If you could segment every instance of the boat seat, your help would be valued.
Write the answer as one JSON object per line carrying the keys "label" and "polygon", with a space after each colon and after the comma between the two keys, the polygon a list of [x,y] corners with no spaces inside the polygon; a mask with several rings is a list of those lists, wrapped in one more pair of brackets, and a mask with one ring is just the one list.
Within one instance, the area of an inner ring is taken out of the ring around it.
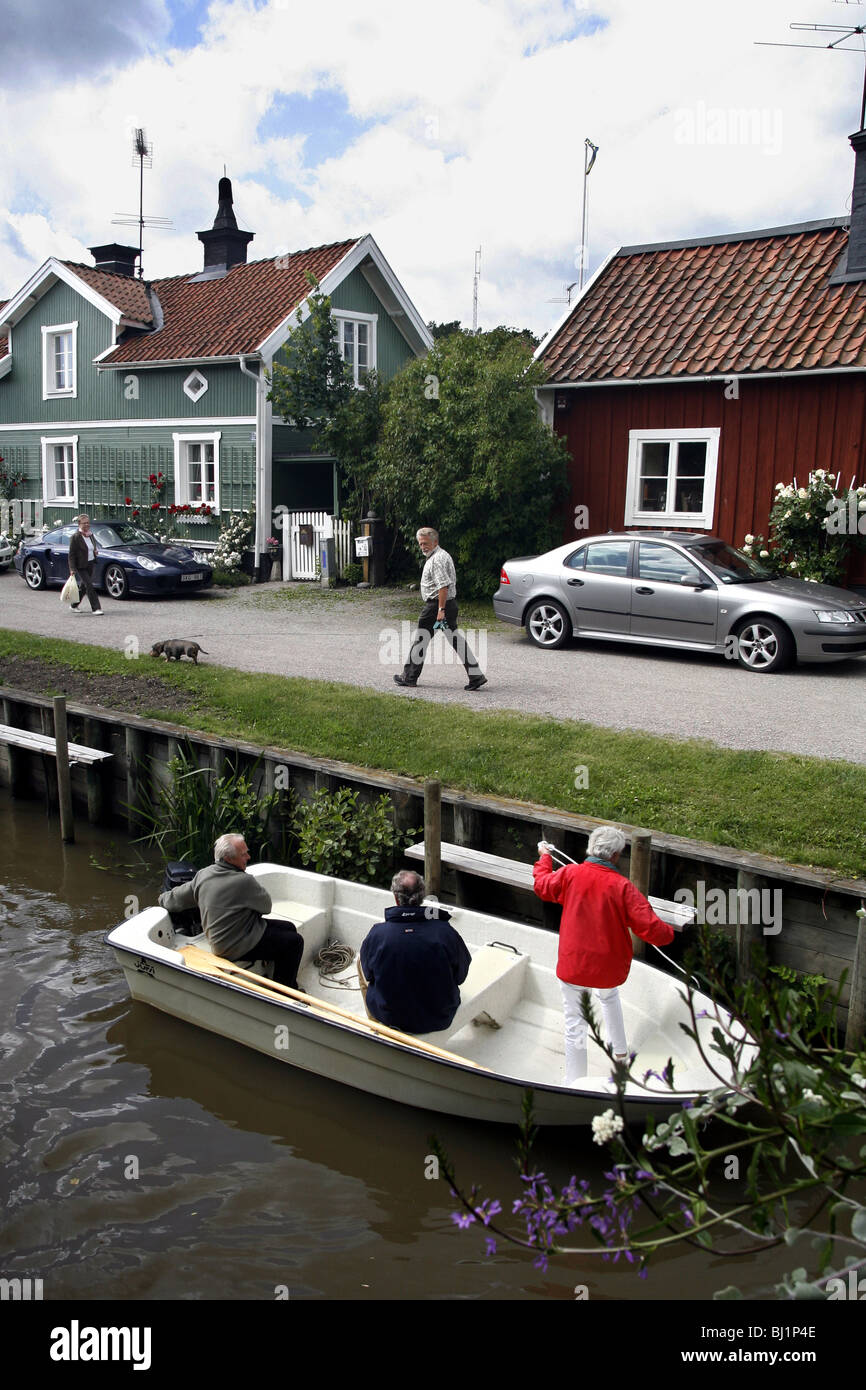
{"label": "boat seat", "polygon": [[522,995],[529,962],[528,954],[518,955],[510,950],[495,945],[484,945],[474,952],[468,974],[460,988],[461,1002],[451,1023],[446,1029],[418,1035],[422,1041],[441,1045],[482,1013],[489,1015],[498,1025],[503,1023]]}

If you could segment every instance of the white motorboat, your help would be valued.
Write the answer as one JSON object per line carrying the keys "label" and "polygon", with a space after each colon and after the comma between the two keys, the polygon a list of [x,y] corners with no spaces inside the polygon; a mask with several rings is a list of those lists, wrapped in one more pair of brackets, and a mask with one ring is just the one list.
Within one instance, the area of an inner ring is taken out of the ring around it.
{"label": "white motorboat", "polygon": [[[525,1089],[533,1090],[535,1121],[548,1125],[584,1125],[615,1103],[609,1057],[589,1040],[589,1075],[575,1086],[564,1086],[563,1008],[556,974],[557,936],[550,931],[459,908],[446,908],[473,956],[457,1013],[449,1029],[419,1037],[398,1033],[368,1019],[359,989],[334,989],[313,962],[326,943],[339,940],[358,954],[363,939],[394,899],[384,890],[264,862],[247,868],[271,894],[274,917],[292,920],[305,938],[297,993],[269,981],[262,965],[252,969],[214,957],[204,936],[188,937],[176,931],[166,910],[151,906],[113,929],[105,936],[122,965],[133,998],[299,1068],[381,1097],[437,1112],[496,1122],[517,1122]],[[682,1099],[725,1084],[731,1077],[730,1064],[712,1047],[711,1028],[730,1021],[705,995],[693,995],[701,1048],[679,1026],[691,1022],[681,981],[637,959],[621,992],[629,1049],[638,1053],[625,1094],[626,1114],[637,1120],[651,1114],[661,1118],[678,1108]],[[676,1095],[659,1079],[642,1080],[646,1072],[660,1073],[673,1058]],[[358,981],[354,960],[342,975],[347,985]]]}

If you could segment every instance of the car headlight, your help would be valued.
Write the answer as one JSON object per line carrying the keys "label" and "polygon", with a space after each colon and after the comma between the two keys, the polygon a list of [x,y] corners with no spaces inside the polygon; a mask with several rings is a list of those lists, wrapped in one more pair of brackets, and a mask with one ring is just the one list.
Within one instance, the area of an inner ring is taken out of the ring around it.
{"label": "car headlight", "polygon": [[845,610],[814,610],[819,622],[825,623],[848,624],[854,624],[857,620],[855,614]]}
{"label": "car headlight", "polygon": [[147,557],[140,557],[139,560],[140,565],[147,570],[153,571],[166,567],[160,562],[158,562]]}

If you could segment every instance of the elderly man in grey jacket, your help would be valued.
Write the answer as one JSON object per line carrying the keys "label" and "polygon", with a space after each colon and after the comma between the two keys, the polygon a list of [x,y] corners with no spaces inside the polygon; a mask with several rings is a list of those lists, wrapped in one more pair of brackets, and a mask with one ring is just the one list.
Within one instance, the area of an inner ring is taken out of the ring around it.
{"label": "elderly man in grey jacket", "polygon": [[192,880],[160,895],[158,904],[170,912],[186,911],[197,906],[201,914],[204,931],[213,952],[229,960],[252,959],[275,962],[274,978],[280,983],[297,989],[297,972],[303,951],[303,939],[291,922],[265,922],[262,917],[272,909],[271,897],[262,885],[245,871],[251,857],[243,836],[236,834],[220,836],[214,847],[214,863],[198,872]]}

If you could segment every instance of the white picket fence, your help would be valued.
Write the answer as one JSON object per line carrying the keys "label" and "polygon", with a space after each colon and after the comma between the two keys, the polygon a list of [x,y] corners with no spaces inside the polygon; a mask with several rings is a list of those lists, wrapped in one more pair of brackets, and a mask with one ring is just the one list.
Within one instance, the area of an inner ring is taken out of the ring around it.
{"label": "white picket fence", "polygon": [[[337,575],[341,575],[345,565],[354,560],[353,539],[353,527],[350,521],[344,522],[330,516],[324,511],[296,511],[281,513],[283,556],[283,581],[311,579],[317,578],[320,544],[323,539],[333,538],[335,542],[335,555]],[[301,527],[312,527],[312,544],[303,543],[301,536]]]}
{"label": "white picket fence", "polygon": [[15,534],[23,528],[26,533],[32,534],[41,529],[43,521],[43,503],[41,499],[16,499],[12,502],[0,498],[0,532],[9,535]]}

